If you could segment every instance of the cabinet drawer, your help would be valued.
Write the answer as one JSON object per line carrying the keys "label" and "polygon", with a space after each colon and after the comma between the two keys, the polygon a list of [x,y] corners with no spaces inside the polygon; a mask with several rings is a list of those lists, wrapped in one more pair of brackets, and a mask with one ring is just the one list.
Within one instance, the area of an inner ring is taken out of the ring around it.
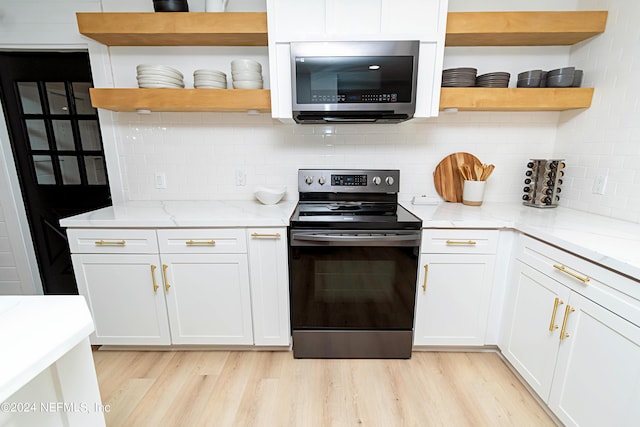
{"label": "cabinet drawer", "polygon": [[523,262],[624,318],[640,326],[640,282],[631,279],[604,268],[594,263],[558,248],[524,235],[520,235],[515,248],[515,256]]}
{"label": "cabinet drawer", "polygon": [[246,253],[246,235],[244,229],[168,229],[164,230],[158,230],[158,240],[161,253]]}
{"label": "cabinet drawer", "polygon": [[67,229],[67,233],[71,253],[137,253],[141,254],[148,253],[158,253],[158,248],[156,234],[155,230],[125,229],[72,229]]}
{"label": "cabinet drawer", "polygon": [[421,252],[426,253],[437,253],[496,254],[497,248],[499,234],[498,230],[458,229],[424,229],[422,235]]}

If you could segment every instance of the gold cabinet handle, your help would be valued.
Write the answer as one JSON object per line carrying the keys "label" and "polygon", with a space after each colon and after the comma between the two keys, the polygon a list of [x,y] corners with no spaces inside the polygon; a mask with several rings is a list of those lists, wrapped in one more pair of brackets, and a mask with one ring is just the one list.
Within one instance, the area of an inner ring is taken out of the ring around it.
{"label": "gold cabinet handle", "polygon": [[569,315],[571,313],[575,311],[575,309],[568,305],[567,305],[564,316],[563,323],[560,335],[560,341],[562,341],[570,336],[569,333],[566,333],[566,328]]}
{"label": "gold cabinet handle", "polygon": [[462,245],[473,246],[477,244],[477,242],[471,240],[465,241],[447,240],[446,243],[448,245]]}
{"label": "gold cabinet handle", "polygon": [[163,277],[165,285],[165,291],[168,293],[170,287],[171,287],[168,281],[167,271],[168,267],[166,264],[164,264],[162,265],[163,271]]}
{"label": "gold cabinet handle", "polygon": [[152,277],[153,289],[154,293],[157,293],[157,288],[158,290],[159,286],[157,283],[155,275],[155,271],[157,268],[157,266],[153,265],[151,265],[151,273]]}
{"label": "gold cabinet handle", "polygon": [[281,238],[281,234],[279,233],[268,234],[264,233],[253,233],[252,232],[251,237],[256,238],[268,238],[279,239]]}
{"label": "gold cabinet handle", "polygon": [[184,243],[188,246],[205,245],[209,246],[213,246],[216,244],[215,240],[199,241],[189,240]]}
{"label": "gold cabinet handle", "polygon": [[564,304],[558,297],[556,297],[554,303],[554,305],[550,323],[549,327],[549,331],[553,332],[556,329],[558,329],[558,327],[555,323],[556,314],[557,312],[558,306]]}
{"label": "gold cabinet handle", "polygon": [[125,246],[126,244],[126,240],[112,241],[99,240],[94,242],[96,246]]}
{"label": "gold cabinet handle", "polygon": [[567,267],[563,265],[553,264],[553,267],[562,272],[569,275],[569,276],[573,277],[582,282],[585,284],[589,282],[590,278],[586,276],[582,276],[568,269],[567,268]]}
{"label": "gold cabinet handle", "polygon": [[426,263],[424,266],[424,279],[422,289],[423,287],[423,293],[425,293],[426,295],[427,285],[427,279],[429,266]]}

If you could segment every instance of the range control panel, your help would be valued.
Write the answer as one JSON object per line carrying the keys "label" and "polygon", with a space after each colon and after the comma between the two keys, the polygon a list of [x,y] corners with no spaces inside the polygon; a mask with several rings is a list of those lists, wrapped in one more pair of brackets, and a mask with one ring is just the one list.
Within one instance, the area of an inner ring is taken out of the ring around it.
{"label": "range control panel", "polygon": [[311,192],[331,192],[340,193],[349,192],[372,193],[398,193],[399,189],[399,170],[346,170],[300,169],[298,172],[298,189],[300,193]]}

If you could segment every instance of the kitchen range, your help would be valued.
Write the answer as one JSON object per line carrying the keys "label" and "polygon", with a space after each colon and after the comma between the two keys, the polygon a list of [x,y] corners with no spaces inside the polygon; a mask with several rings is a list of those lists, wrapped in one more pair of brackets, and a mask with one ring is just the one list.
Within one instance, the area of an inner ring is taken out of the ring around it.
{"label": "kitchen range", "polygon": [[398,204],[399,170],[317,170],[305,169],[298,172],[299,202],[290,220],[289,233],[289,256],[291,319],[294,358],[411,358],[416,282],[422,221]]}

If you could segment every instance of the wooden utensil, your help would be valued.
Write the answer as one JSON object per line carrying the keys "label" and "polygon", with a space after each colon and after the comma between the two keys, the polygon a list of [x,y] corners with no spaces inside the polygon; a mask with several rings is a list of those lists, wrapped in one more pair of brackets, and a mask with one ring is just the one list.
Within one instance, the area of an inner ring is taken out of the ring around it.
{"label": "wooden utensil", "polygon": [[441,197],[446,201],[453,202],[462,202],[463,183],[465,179],[460,171],[459,167],[463,165],[469,165],[471,171],[475,170],[475,165],[482,165],[482,162],[472,154],[464,152],[457,152],[449,155],[442,159],[436,167],[434,171],[434,182],[436,190]]}
{"label": "wooden utensil", "polygon": [[484,165],[484,167],[482,175],[481,180],[486,181],[489,177],[495,168],[496,167],[492,164],[488,165]]}

